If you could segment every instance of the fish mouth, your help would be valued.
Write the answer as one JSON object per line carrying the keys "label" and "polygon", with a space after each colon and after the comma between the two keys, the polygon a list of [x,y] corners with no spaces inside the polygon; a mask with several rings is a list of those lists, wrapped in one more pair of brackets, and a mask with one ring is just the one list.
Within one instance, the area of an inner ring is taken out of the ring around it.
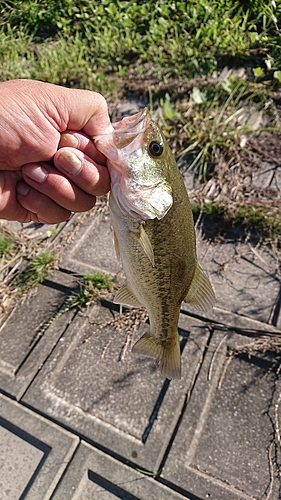
{"label": "fish mouth", "polygon": [[[142,136],[146,129],[149,121],[149,112],[147,108],[144,108],[143,110],[131,116],[126,116],[121,120],[117,122],[112,123],[113,130],[110,134],[105,134],[93,137],[95,143],[100,143],[97,145],[98,149],[102,149],[102,144],[109,143],[117,149],[122,149],[130,145],[131,145],[129,153],[131,153],[137,149],[141,147],[142,140]],[[137,141],[133,140],[138,137]]]}
{"label": "fish mouth", "polygon": [[132,116],[125,117],[120,121],[116,122],[112,124],[114,129],[113,135],[114,137],[114,143],[117,148],[122,149],[133,143],[134,139],[138,137],[138,140],[136,141],[135,148],[131,149],[138,149],[141,144],[141,137],[144,131],[146,130],[148,121],[148,109],[144,108],[142,111]]}
{"label": "fish mouth", "polygon": [[143,126],[144,119],[149,115],[148,110],[149,109],[145,108],[141,111],[131,116],[127,116],[125,117],[121,120],[112,124],[113,127],[115,131],[122,129],[122,132],[126,133],[127,132],[140,132]]}

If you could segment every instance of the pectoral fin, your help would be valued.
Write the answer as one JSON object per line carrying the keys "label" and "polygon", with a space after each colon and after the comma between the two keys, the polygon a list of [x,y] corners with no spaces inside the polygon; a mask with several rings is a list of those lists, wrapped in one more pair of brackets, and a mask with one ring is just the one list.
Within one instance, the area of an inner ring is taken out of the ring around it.
{"label": "pectoral fin", "polygon": [[143,225],[140,224],[137,231],[132,231],[132,233],[138,240],[142,248],[149,259],[153,267],[155,266],[154,255],[153,247],[152,246],[148,236],[144,229]]}
{"label": "pectoral fin", "polygon": [[120,288],[117,292],[114,298],[114,303],[126,305],[134,307],[143,307],[142,305],[129,288],[127,284],[127,282],[125,282]]}
{"label": "pectoral fin", "polygon": [[214,305],[215,301],[215,295],[212,287],[210,282],[208,278],[204,273],[197,262],[195,269],[194,276],[187,294],[185,298],[184,297],[184,302],[188,303],[196,308],[201,310],[205,310],[210,308]]}
{"label": "pectoral fin", "polygon": [[114,233],[114,243],[117,259],[120,260],[120,251],[118,239],[115,232]]}

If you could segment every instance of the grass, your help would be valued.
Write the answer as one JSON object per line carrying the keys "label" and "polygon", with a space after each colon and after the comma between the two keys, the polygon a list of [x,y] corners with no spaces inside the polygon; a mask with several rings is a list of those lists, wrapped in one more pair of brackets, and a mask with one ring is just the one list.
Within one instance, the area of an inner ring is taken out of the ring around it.
{"label": "grass", "polygon": [[113,286],[113,278],[107,274],[96,272],[86,272],[81,278],[78,292],[73,292],[68,296],[60,309],[44,323],[37,333],[35,341],[37,342],[51,324],[63,314],[74,308],[81,308],[86,307],[92,302],[103,296],[112,290]]}
{"label": "grass", "polygon": [[[240,123],[239,122],[245,112],[246,105],[251,106],[257,94],[250,90],[247,82],[238,82],[234,81],[232,85],[226,86],[218,92],[210,90],[208,96],[208,89],[202,92],[198,87],[193,87],[192,100],[193,102],[189,108],[183,129],[190,144],[188,148],[180,153],[183,155],[187,152],[196,150],[198,151],[192,163],[189,168],[197,170],[199,179],[206,180],[208,175],[208,168],[212,166],[216,161],[218,149],[228,149],[235,144],[239,148],[239,138],[244,134],[250,133],[253,129],[250,122],[249,116]],[[254,108],[258,120],[258,106],[255,104]],[[224,99],[221,99],[221,94],[226,88]]]}
{"label": "grass", "polygon": [[47,275],[54,266],[57,259],[56,255],[47,250],[45,250],[40,253],[34,257],[24,270],[18,275],[14,282],[14,286],[18,289],[18,293],[21,295],[26,292],[35,287],[39,284],[43,282]]}
{"label": "grass", "polygon": [[[192,0],[188,2],[168,0],[149,0],[145,2],[102,0],[98,3],[87,0],[0,0],[1,25],[0,30],[0,80],[23,77],[32,78],[72,87],[86,88],[102,92],[111,105],[133,85],[160,110],[160,123],[178,157],[183,157],[200,182],[206,182],[213,174],[222,158],[234,156],[244,147],[241,138],[256,129],[260,130],[264,127],[263,116],[271,116],[265,121],[267,128],[276,128],[280,122],[274,95],[281,85],[281,0]],[[250,66],[250,71],[242,78],[229,77],[219,80],[220,70],[225,66]]]}
{"label": "grass", "polygon": [[[62,250],[69,241],[70,236],[68,232],[60,232],[61,224],[54,227],[41,238],[35,238],[33,232],[30,238],[29,231],[14,231],[3,223],[0,230],[0,274],[1,278],[0,293],[1,314],[11,310],[19,300],[23,298],[38,285],[44,282],[47,276],[57,268]],[[82,276],[79,282],[79,290],[74,292],[69,296],[60,313],[75,307],[82,307],[111,290],[113,286],[113,279],[109,276],[102,273],[93,273],[89,272]],[[76,218],[72,226],[71,237],[73,238],[89,213],[85,213]],[[89,214],[101,213],[105,207],[105,196],[97,201],[96,207]]]}
{"label": "grass", "polygon": [[79,286],[79,291],[72,293],[67,302],[67,308],[80,307],[85,306],[89,304],[103,291],[110,291],[113,286],[113,280],[111,276],[101,273],[87,272],[83,276]]}
{"label": "grass", "polygon": [[160,105],[162,109],[160,116],[160,123],[165,132],[172,137],[181,136],[182,140],[182,151],[176,156],[181,157],[188,155],[192,159],[188,168],[197,172],[198,179],[206,182],[209,172],[217,161],[219,151],[226,151],[232,148],[240,149],[241,137],[254,131],[259,131],[264,129],[275,130],[275,122],[269,127],[262,126],[263,116],[270,113],[270,106],[267,106],[267,113],[263,111],[265,102],[268,98],[262,86],[249,82],[245,79],[229,78],[212,86],[193,86],[184,98],[174,102],[169,93],[165,93],[165,98],[160,98]]}
{"label": "grass", "polygon": [[0,232],[0,274],[1,278],[0,293],[1,313],[6,312],[12,308],[20,296],[21,298],[28,292],[39,284],[43,282],[49,272],[53,270],[58,260],[58,251],[50,251],[47,247],[48,243],[41,241],[37,241],[19,232],[12,231],[9,227],[2,225]]}
{"label": "grass", "polygon": [[[204,0],[184,2],[165,1],[161,0],[142,2],[103,0],[99,3],[88,0],[50,0],[17,0],[13,2],[7,0],[0,2],[1,22],[0,34],[1,44],[0,58],[7,59],[1,66],[0,78],[4,79],[20,72],[20,62],[23,76],[50,80],[51,74],[56,83],[94,87],[97,78],[110,73],[123,75],[132,69],[137,75],[149,72],[161,79],[166,79],[171,76],[189,78],[193,76],[211,74],[225,56],[245,58],[258,53],[265,70],[268,63],[274,69],[279,69],[281,55],[279,25],[281,9],[280,1],[254,0],[243,2],[228,0]],[[75,79],[73,69],[73,64],[77,65],[78,74]],[[46,74],[47,66],[53,70]]]}
{"label": "grass", "polygon": [[254,238],[258,239],[259,243],[265,243],[277,241],[280,237],[281,231],[281,217],[280,213],[274,214],[270,213],[267,207],[253,205],[246,207],[239,206],[235,209],[231,209],[216,203],[209,203],[201,204],[192,203],[191,205],[195,221],[202,216],[202,224],[208,226],[207,232],[211,238],[225,238],[235,228],[239,228],[241,238]]}
{"label": "grass", "polygon": [[258,236],[260,241],[263,242],[273,241],[280,236],[281,232],[281,217],[280,213],[274,215],[269,212],[267,207],[257,206],[251,206],[247,208],[241,207],[237,208],[234,213],[234,223],[239,224],[249,233],[254,233]]}
{"label": "grass", "polygon": [[15,239],[11,237],[7,236],[3,234],[0,234],[0,256],[1,258],[6,257],[8,257],[12,255],[15,248]]}

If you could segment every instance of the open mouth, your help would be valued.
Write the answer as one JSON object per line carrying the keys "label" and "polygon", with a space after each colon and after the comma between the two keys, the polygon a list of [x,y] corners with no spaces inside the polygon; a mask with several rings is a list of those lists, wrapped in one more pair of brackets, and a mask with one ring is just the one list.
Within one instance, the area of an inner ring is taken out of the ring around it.
{"label": "open mouth", "polygon": [[[147,125],[148,111],[146,107],[145,109],[138,113],[132,116],[125,117],[120,121],[113,124],[114,130],[113,135],[114,139],[114,143],[117,148],[122,149],[131,144],[130,153],[141,147],[142,137],[143,132],[146,130]],[[134,140],[138,137],[137,141]]]}
{"label": "open mouth", "polygon": [[121,120],[112,124],[114,130],[110,133],[93,137],[98,149],[107,156],[105,147],[110,145],[117,149],[123,149],[130,145],[130,146],[125,152],[130,154],[132,153],[141,147],[142,143],[143,132],[146,130],[149,119],[149,113],[147,108],[134,115],[125,117]]}
{"label": "open mouth", "polygon": [[125,117],[121,120],[112,124],[114,128],[116,131],[120,131],[122,128],[122,132],[126,133],[127,132],[133,132],[138,133],[142,131],[142,130],[146,125],[147,120],[144,119],[149,116],[148,110],[149,109],[145,108],[143,110],[136,114],[131,116],[127,116]]}

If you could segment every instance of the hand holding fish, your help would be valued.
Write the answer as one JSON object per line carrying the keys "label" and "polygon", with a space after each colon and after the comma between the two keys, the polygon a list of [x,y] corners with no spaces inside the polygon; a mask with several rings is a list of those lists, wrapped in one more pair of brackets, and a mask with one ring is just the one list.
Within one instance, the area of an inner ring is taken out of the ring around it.
{"label": "hand holding fish", "polygon": [[145,109],[132,117],[126,117],[114,124],[112,133],[94,137],[96,146],[107,158],[107,165],[111,176],[110,209],[117,255],[121,258],[126,280],[115,296],[115,302],[135,307],[144,306],[148,311],[150,323],[149,331],[139,339],[133,347],[133,351],[154,357],[166,378],[181,378],[181,360],[178,330],[178,322],[181,304],[184,301],[200,309],[211,307],[216,299],[209,280],[197,262],[195,235],[192,212],[184,183],[171,151],[162,134]]}
{"label": "hand holding fish", "polygon": [[1,104],[0,108],[0,218],[25,222],[33,221],[45,223],[55,223],[68,219],[72,211],[80,212],[91,209],[95,204],[96,196],[104,194],[110,189],[110,181],[104,155],[98,151],[89,136],[110,131],[111,127],[105,99],[97,93],[84,90],[70,89],[47,83],[29,80],[13,80],[0,83]]}

